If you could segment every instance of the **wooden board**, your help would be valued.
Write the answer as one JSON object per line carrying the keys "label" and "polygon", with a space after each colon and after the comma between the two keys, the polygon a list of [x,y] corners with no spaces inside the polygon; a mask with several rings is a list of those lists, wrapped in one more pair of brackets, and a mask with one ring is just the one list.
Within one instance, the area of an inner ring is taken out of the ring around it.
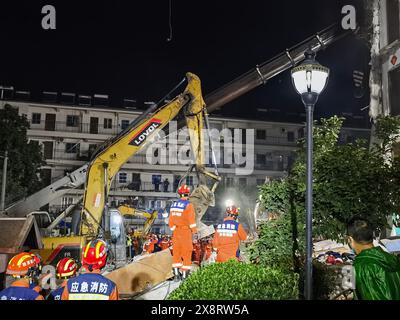
{"label": "wooden board", "polygon": [[169,249],[167,249],[160,252],[142,256],[137,260],[125,266],[104,275],[109,279],[115,282],[117,286],[120,295],[134,295],[152,287],[172,277],[173,276],[172,269],[172,256]]}

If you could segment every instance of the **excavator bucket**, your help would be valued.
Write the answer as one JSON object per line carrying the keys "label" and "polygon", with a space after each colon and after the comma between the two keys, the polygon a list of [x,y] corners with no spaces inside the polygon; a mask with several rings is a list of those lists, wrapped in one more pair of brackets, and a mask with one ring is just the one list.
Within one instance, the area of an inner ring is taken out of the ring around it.
{"label": "excavator bucket", "polygon": [[207,210],[209,206],[215,206],[215,197],[213,192],[205,185],[199,185],[192,193],[189,198],[190,202],[194,205],[196,216],[196,221],[198,232],[198,238],[200,239],[212,235],[215,231],[213,226],[208,226],[204,224],[201,220]]}

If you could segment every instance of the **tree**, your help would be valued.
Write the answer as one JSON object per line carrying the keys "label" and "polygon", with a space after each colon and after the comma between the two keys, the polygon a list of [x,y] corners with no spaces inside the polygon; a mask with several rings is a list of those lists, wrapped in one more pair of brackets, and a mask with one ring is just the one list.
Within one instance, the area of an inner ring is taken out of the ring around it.
{"label": "tree", "polygon": [[[321,119],[321,125],[314,128],[314,172],[313,237],[343,241],[346,231],[346,223],[354,215],[361,216],[370,220],[376,229],[382,230],[387,224],[387,217],[400,210],[400,193],[398,186],[400,182],[400,160],[390,156],[400,135],[400,119],[396,117],[388,117],[378,118],[376,128],[376,135],[380,142],[369,149],[365,141],[359,141],[343,145],[338,144],[338,139],[343,120],[335,116],[329,119]],[[306,169],[305,140],[299,142],[299,149],[296,161],[287,178],[269,183],[260,188],[260,192],[262,204],[268,211],[280,214],[278,220],[268,223],[261,227],[260,237],[250,249],[250,255],[253,262],[266,261],[279,264],[283,260],[290,258],[290,267],[296,269],[300,266],[304,255]]]}
{"label": "tree", "polygon": [[[26,118],[18,114],[18,109],[6,104],[3,109],[0,109],[0,154],[4,155],[4,153],[7,149],[9,159],[8,163],[6,193],[6,204],[9,204],[40,189],[41,185],[39,174],[41,166],[45,163],[42,155],[41,148],[37,142],[31,141],[28,142],[27,135],[27,131],[29,128],[29,123]],[[3,165],[3,160],[1,160],[1,169]],[[0,175],[1,179],[2,169]]]}

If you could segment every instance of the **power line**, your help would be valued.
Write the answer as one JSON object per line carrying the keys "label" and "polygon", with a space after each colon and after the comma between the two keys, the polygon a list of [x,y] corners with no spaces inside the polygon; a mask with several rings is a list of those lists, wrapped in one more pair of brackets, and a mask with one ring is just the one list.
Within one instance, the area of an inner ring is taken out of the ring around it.
{"label": "power line", "polygon": [[169,37],[167,38],[167,42],[170,42],[171,41],[173,36],[172,23],[172,0],[169,0]]}

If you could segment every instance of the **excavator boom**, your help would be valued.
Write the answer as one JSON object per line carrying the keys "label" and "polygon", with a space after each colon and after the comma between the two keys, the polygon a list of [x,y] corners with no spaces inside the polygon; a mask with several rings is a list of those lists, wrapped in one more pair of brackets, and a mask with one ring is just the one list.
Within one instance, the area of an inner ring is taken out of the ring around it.
{"label": "excavator boom", "polygon": [[[81,230],[80,234],[90,238],[97,237],[100,226],[104,210],[107,209],[107,201],[108,195],[113,179],[123,165],[133,156],[147,145],[151,139],[183,110],[184,114],[187,119],[188,125],[193,131],[190,137],[194,141],[191,146],[195,145],[194,156],[196,160],[199,156],[201,162],[197,162],[197,165],[200,169],[202,160],[203,137],[201,136],[203,127],[202,117],[198,118],[205,111],[205,106],[201,91],[200,79],[195,74],[187,73],[187,86],[183,93],[179,95],[170,102],[134,122],[124,131],[102,148],[96,155],[88,167],[85,191],[83,202]],[[203,174],[205,169],[201,168]]]}

